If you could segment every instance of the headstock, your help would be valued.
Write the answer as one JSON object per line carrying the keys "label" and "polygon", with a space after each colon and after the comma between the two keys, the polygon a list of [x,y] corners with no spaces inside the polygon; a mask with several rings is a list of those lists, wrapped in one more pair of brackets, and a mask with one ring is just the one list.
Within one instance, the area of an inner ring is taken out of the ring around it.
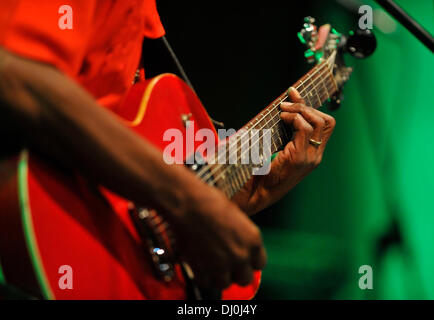
{"label": "headstock", "polygon": [[331,67],[335,81],[340,90],[331,99],[332,103],[330,107],[334,109],[338,107],[342,99],[342,87],[349,78],[353,68],[345,66],[344,54],[348,53],[357,58],[365,58],[372,54],[376,47],[376,40],[374,34],[369,30],[357,30],[356,32],[350,31],[349,36],[345,36],[329,25],[324,25],[319,28],[315,25],[315,19],[309,16],[305,18],[302,30],[298,34],[300,41],[306,45],[305,57],[309,63],[321,63],[327,60]]}

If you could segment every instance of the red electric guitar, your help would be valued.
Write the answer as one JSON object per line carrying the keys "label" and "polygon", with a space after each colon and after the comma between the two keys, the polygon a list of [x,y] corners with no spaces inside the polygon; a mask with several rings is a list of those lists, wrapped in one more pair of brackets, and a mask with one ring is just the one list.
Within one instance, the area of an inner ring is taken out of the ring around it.
{"label": "red electric guitar", "polygon": [[[91,185],[83,178],[74,173],[62,172],[28,151],[24,150],[19,154],[3,161],[0,166],[0,281],[38,298],[55,299],[187,299],[187,283],[192,283],[195,294],[200,295],[194,288],[194,276],[188,266],[176,251],[176,240],[170,232],[170,225],[151,208],[137,208],[133,203],[114,194],[99,186]],[[181,79],[171,74],[163,74],[155,78],[134,85],[118,113],[119,119],[138,134],[162,150],[169,142],[163,140],[163,132],[169,128],[177,128],[185,134],[187,121],[194,121],[194,132],[203,127],[215,131],[209,117],[196,95]],[[332,30],[324,43],[318,48],[316,27],[310,17],[298,36],[310,47],[305,56],[318,64],[294,85],[310,106],[319,107],[328,99],[338,102],[340,89],[348,77],[351,69],[344,66],[341,54],[347,46],[343,43],[351,40]],[[204,182],[219,188],[229,197],[236,193],[251,176],[251,169],[241,165],[228,165],[224,167],[225,175],[219,178],[215,175],[212,166],[194,165],[190,166]],[[289,96],[286,91],[247,124],[243,129],[268,128],[272,131],[272,153],[279,151],[290,139],[281,123],[279,104]],[[259,288],[260,272],[256,272],[252,283],[245,287],[233,285],[221,293],[222,299],[251,299]],[[72,288],[65,287],[63,275],[69,272],[72,276]]]}

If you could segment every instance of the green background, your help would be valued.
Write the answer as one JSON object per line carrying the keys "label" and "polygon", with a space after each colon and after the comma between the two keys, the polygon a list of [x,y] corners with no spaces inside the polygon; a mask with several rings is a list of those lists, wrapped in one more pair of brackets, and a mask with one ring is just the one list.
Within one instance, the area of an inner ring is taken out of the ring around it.
{"label": "green background", "polygon": [[[372,1],[363,1],[374,8],[374,30],[379,45],[374,55],[365,60],[347,59],[347,64],[355,68],[351,81],[345,86],[345,99],[340,110],[333,113],[338,123],[321,166],[270,211],[278,211],[278,224],[266,224],[262,229],[270,260],[263,274],[263,287],[257,298],[285,298],[384,299],[434,299],[434,62],[433,54],[400,25],[381,13],[382,9]],[[434,14],[433,1],[399,0],[398,3],[432,33],[434,29]],[[340,31],[348,30],[351,25],[350,16],[337,5],[330,2],[317,6],[324,21],[330,21]],[[373,290],[361,290],[357,284],[361,275],[357,272],[361,265],[371,265],[373,270]]]}

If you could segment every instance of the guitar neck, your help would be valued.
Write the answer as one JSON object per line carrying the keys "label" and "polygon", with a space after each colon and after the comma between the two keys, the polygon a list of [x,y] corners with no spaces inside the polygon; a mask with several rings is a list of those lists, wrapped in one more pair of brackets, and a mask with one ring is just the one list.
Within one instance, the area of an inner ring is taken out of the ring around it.
{"label": "guitar neck", "polygon": [[[252,139],[247,151],[249,151],[256,142],[257,142],[260,155],[265,148],[261,141],[263,129],[268,129],[271,134],[271,144],[268,149],[273,153],[281,150],[288,143],[291,138],[281,120],[280,115],[281,111],[280,104],[285,101],[288,101],[289,93],[285,91],[230,138],[230,140],[235,141],[236,155],[236,160],[229,163],[222,163],[208,164],[206,170],[199,171],[199,178],[205,182],[220,189],[230,198],[241,189],[248,180],[252,177],[254,168],[259,166],[250,163],[243,163],[242,158],[243,154],[246,154],[246,144],[242,138],[246,136],[252,137],[255,130],[259,135],[256,139]],[[333,96],[337,92],[338,88],[332,72],[334,61],[334,55],[331,55],[328,59],[317,65],[307,73],[292,86],[297,90],[308,105],[315,108],[322,106],[326,100]],[[230,159],[230,151],[232,147],[227,147],[225,153],[225,159]],[[215,155],[215,159],[220,159],[221,155]]]}

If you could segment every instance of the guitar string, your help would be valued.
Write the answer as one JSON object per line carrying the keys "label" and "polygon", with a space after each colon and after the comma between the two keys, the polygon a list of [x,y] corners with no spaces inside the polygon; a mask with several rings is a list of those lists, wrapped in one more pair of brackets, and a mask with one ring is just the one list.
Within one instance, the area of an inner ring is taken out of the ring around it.
{"label": "guitar string", "polygon": [[[233,168],[234,167],[228,167],[216,176],[210,183],[211,185],[215,185],[225,173]],[[242,156],[249,152],[250,152],[251,148],[259,142],[263,136],[262,134],[257,140],[252,143],[248,150],[241,154],[241,156],[236,160],[241,160]],[[276,114],[275,116],[268,121],[267,122],[264,126],[265,127],[268,123],[269,122],[275,119],[280,114]],[[276,121],[271,125],[274,126],[280,122],[281,122],[281,118]],[[205,180],[206,180],[212,176],[218,169],[218,167],[216,171],[215,169],[212,174],[204,179]],[[236,163],[230,165],[234,166],[238,166],[240,164]],[[273,134],[272,136],[273,138],[277,136],[277,134]]]}
{"label": "guitar string", "polygon": [[[301,96],[305,91],[311,90],[309,91],[311,91],[315,88],[316,88],[319,83],[315,84],[314,88],[309,88],[318,80],[323,81],[321,80],[325,79],[320,77],[324,76],[329,70],[330,74],[328,75],[332,75],[330,70],[327,68],[324,69],[326,70],[322,70],[319,76],[312,81],[308,86],[304,88],[299,92]],[[267,116],[278,107],[283,100],[285,100],[288,96],[287,92],[285,92],[276,99],[269,106],[273,106],[267,113],[263,118]],[[315,70],[315,72],[309,75],[308,78],[303,81],[301,78],[301,83],[297,86],[297,90],[313,77],[315,74],[326,66],[328,67],[328,63],[327,65],[328,60],[326,60],[320,67]],[[205,166],[198,172],[197,177],[201,178],[200,176],[206,172],[208,170],[210,166]],[[274,104],[276,100],[280,100],[278,104]],[[258,121],[257,118],[255,119],[257,123],[261,121],[262,121],[262,119]],[[331,80],[328,78],[326,78],[326,80]],[[327,88],[328,90],[329,85],[328,83]],[[249,134],[247,131],[245,134]],[[310,99],[309,97],[309,102],[311,102]]]}
{"label": "guitar string", "polygon": [[[277,109],[281,104],[288,96],[288,95],[289,94],[285,93],[275,100],[280,100],[277,104],[273,105],[273,106],[262,119],[263,119],[267,116],[273,111]],[[199,178],[206,180],[216,172],[219,168],[207,173],[210,173],[206,176],[200,177],[200,174],[198,174]],[[265,123],[262,127],[257,130],[259,130],[263,129],[269,122],[281,114],[279,113],[278,113]],[[242,153],[241,157],[237,157],[237,161],[238,160],[247,152],[250,152],[251,148],[251,146],[247,151],[243,153]],[[317,83],[314,87],[314,88],[310,89],[311,91],[318,86],[321,83]],[[324,84],[322,80],[323,78],[315,78],[315,82],[318,79]],[[301,92],[303,93],[304,91],[309,90],[308,88],[304,88]],[[303,81],[296,89],[304,85]],[[259,139],[254,142],[256,144],[259,140],[260,142],[261,137],[259,137]],[[307,86],[309,87],[313,84],[312,83]],[[249,134],[249,132],[247,132],[243,135]],[[245,143],[244,143],[240,146],[242,147]],[[257,122],[256,124],[261,121],[256,121]],[[242,138],[244,136],[238,136]],[[279,122],[278,120],[275,124]],[[223,173],[227,171],[226,169]],[[312,75],[313,76],[316,72]],[[326,87],[329,87],[329,83],[328,86]],[[217,160],[220,160],[220,156],[219,159]],[[219,176],[222,175],[221,173]],[[324,74],[324,72],[321,73]]]}
{"label": "guitar string", "polygon": [[[287,92],[275,100],[281,100],[270,109],[270,110],[261,120],[265,118],[273,111],[277,109],[281,104],[288,96]],[[216,164],[220,167],[215,168],[209,172],[207,172],[208,174],[201,177],[199,175],[199,178],[206,181],[220,169],[223,165]],[[240,157],[236,157],[238,162],[245,154],[249,152],[254,145],[260,141],[263,136],[262,134],[249,148],[249,149],[241,154]],[[320,82],[315,84],[311,91],[317,88],[320,84],[324,85],[323,78],[317,77],[314,81],[315,83],[318,79]],[[265,128],[269,122],[275,119],[281,113],[277,113],[260,128],[258,130]],[[216,177],[215,176],[214,180],[221,179],[219,178],[227,172],[227,171],[233,169],[230,167],[228,167]],[[280,119],[274,123],[273,126],[280,122],[282,120]],[[305,90],[309,90],[308,88],[305,88],[299,92],[303,93]],[[304,85],[303,81],[296,89]],[[319,70],[323,67],[323,66],[316,71],[316,72],[311,75],[312,76]],[[327,85],[328,88],[330,86],[330,82]],[[276,133],[271,136],[276,137]],[[308,87],[312,86],[311,82]],[[237,136],[242,138],[244,136]],[[324,74],[323,70],[321,74]],[[245,143],[240,146],[242,147]],[[321,104],[321,100],[319,99],[319,100]],[[257,123],[261,121],[256,121]],[[248,132],[244,134],[249,134]],[[304,81],[305,82],[308,80]]]}

